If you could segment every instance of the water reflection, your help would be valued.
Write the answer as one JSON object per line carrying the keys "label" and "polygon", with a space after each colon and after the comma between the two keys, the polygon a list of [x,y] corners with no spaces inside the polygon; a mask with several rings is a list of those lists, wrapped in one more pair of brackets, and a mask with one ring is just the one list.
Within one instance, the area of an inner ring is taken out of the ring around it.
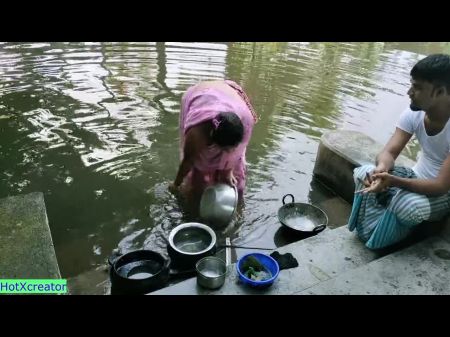
{"label": "water reflection", "polygon": [[[0,43],[0,156],[0,197],[35,191],[44,191],[49,221],[61,270],[64,277],[71,277],[101,264],[114,248],[128,250],[145,247],[165,253],[165,239],[173,226],[187,220],[176,199],[167,190],[167,185],[175,177],[178,161],[178,116],[181,96],[189,86],[203,80],[231,78],[243,86],[260,116],[247,152],[248,172],[247,190],[240,215],[225,233],[238,243],[266,246],[274,245],[274,235],[280,227],[276,214],[284,194],[293,192],[297,200],[323,203],[332,210],[334,204],[320,198],[320,189],[310,181],[319,139],[324,131],[340,128],[362,131],[378,141],[385,142],[393,132],[393,125],[408,102],[409,68],[425,53],[450,50],[449,43],[150,43],[59,43]],[[406,148],[406,155],[415,159],[418,147],[416,142]]]}

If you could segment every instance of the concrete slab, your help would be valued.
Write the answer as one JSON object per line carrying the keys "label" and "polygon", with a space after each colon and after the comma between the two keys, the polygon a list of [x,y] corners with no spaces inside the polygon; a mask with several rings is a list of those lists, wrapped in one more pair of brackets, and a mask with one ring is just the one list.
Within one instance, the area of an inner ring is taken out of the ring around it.
{"label": "concrete slab", "polygon": [[341,295],[354,294],[406,294],[410,295],[419,294],[450,294],[450,243],[438,237],[432,237],[401,251],[393,253],[361,267],[346,272],[334,278],[297,293],[298,294],[337,294]]}
{"label": "concrete slab", "polygon": [[34,279],[43,278],[50,279],[61,278],[48,222],[43,194],[38,192],[27,194],[0,199],[0,278],[7,279]]}
{"label": "concrete slab", "polygon": [[362,242],[349,232],[345,226],[334,230],[327,230],[313,237],[276,249],[283,254],[289,252],[297,259],[300,267],[282,270],[273,286],[264,290],[257,290],[244,286],[239,282],[235,264],[228,266],[228,275],[223,287],[213,291],[203,289],[196,284],[196,277],[177,284],[152,293],[156,295],[194,295],[213,294],[220,295],[231,294],[236,295],[265,294],[269,295],[282,294],[292,294],[312,286],[346,271],[358,267],[376,259],[380,255],[365,248]]}

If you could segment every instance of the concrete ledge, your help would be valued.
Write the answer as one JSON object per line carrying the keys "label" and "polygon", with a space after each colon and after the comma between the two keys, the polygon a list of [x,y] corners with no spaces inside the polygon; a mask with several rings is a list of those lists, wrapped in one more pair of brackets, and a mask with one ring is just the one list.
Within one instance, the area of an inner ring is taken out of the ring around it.
{"label": "concrete ledge", "polygon": [[61,278],[60,272],[55,253],[47,217],[43,194],[39,192],[16,196],[0,199],[0,278],[7,279],[18,279],[45,278],[52,279]]}
{"label": "concrete ledge", "polygon": [[277,280],[270,288],[263,290],[255,290],[243,285],[239,282],[235,264],[228,266],[228,275],[223,287],[217,290],[206,290],[196,285],[196,277],[152,293],[154,295],[224,295],[228,294],[239,295],[264,294],[266,295],[293,294],[326,280],[330,279],[344,272],[358,267],[368,263],[379,257],[378,254],[365,248],[364,244],[353,234],[348,232],[347,227],[341,227],[333,230],[327,230],[313,237],[277,249],[281,254],[291,252],[300,265],[296,268],[287,269],[281,271]]}
{"label": "concrete ledge", "polygon": [[152,293],[152,295],[250,295],[254,294],[263,295],[281,295],[296,294],[300,295],[315,294],[450,294],[450,241],[446,241],[440,236],[435,236],[385,255],[368,250],[345,226],[307,239],[278,249],[280,253],[290,252],[298,259],[299,267],[280,271],[279,277],[272,287],[265,290],[255,290],[242,285],[238,279],[235,264],[228,266],[229,274],[223,287],[218,290],[206,290],[196,285],[196,278],[192,278],[173,286]]}
{"label": "concrete ledge", "polygon": [[[345,200],[351,204],[353,201],[354,188],[353,173],[354,168],[366,164],[374,164],[376,156],[382,149],[384,145],[377,142],[363,133],[345,130],[339,130],[326,133],[322,136],[317,155],[313,173],[315,177],[341,196]],[[416,163],[401,154],[396,162],[397,164],[411,167]]]}
{"label": "concrete ledge", "polygon": [[438,237],[432,237],[422,242],[403,250],[386,256],[359,268],[352,270],[300,292],[298,294],[378,294],[406,294],[410,295],[425,294],[450,294],[450,243]]}

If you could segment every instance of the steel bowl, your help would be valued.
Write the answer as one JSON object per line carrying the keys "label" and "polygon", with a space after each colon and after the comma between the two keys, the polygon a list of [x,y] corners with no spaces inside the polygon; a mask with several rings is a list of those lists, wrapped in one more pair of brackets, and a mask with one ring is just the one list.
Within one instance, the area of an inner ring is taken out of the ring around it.
{"label": "steel bowl", "polygon": [[220,227],[229,224],[233,217],[237,208],[238,194],[236,187],[232,187],[226,184],[215,184],[217,185],[208,186],[203,192],[200,203],[200,217],[204,222],[213,227]]}
{"label": "steel bowl", "polygon": [[201,286],[205,288],[212,289],[217,289],[221,287],[225,282],[226,274],[227,269],[224,261],[216,257],[205,257],[197,262],[196,266],[197,276],[197,283]]}

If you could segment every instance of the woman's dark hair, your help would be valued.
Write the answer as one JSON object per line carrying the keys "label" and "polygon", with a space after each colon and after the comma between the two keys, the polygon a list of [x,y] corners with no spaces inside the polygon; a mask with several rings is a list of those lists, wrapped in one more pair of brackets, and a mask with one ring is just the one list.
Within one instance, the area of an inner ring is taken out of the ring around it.
{"label": "woman's dark hair", "polygon": [[226,147],[230,146],[233,147],[239,144],[243,139],[244,131],[244,127],[238,115],[232,112],[221,112],[213,121],[213,126],[212,141],[221,147]]}
{"label": "woman's dark hair", "polygon": [[410,73],[412,78],[418,80],[423,80],[432,83],[436,87],[440,86],[444,86],[450,91],[450,55],[444,54],[433,54],[426,57],[415,64]]}

